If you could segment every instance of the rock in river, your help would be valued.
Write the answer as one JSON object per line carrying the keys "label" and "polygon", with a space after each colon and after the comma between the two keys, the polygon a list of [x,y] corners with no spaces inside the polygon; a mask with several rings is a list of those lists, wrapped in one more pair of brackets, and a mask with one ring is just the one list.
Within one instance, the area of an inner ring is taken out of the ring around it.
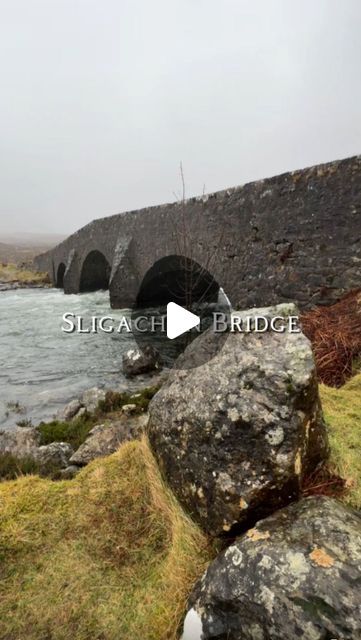
{"label": "rock in river", "polygon": [[[302,333],[252,333],[230,333],[222,348],[205,364],[199,367],[173,370],[163,386],[151,402],[148,432],[151,445],[165,477],[178,498],[203,528],[212,535],[234,534],[298,497],[303,478],[328,456],[327,437],[320,404],[315,368],[310,342]],[[205,332],[187,348],[181,360],[185,364],[194,359],[197,349],[214,351],[217,334]],[[276,315],[284,314],[284,304],[271,310]],[[297,311],[293,305],[287,305],[287,312],[296,315]]]}
{"label": "rock in river", "polygon": [[141,351],[138,349],[132,349],[128,351],[123,355],[123,359],[122,361],[124,374],[129,377],[151,372],[160,369],[161,366],[160,361],[160,357],[157,351],[152,346],[147,346]]}
{"label": "rock in river", "polygon": [[361,605],[360,590],[361,568],[361,515],[329,497],[311,497],[289,506],[260,522],[215,559],[196,587],[190,599],[191,615],[197,613],[201,622],[201,633],[193,635],[184,634],[184,640],[361,640]]}

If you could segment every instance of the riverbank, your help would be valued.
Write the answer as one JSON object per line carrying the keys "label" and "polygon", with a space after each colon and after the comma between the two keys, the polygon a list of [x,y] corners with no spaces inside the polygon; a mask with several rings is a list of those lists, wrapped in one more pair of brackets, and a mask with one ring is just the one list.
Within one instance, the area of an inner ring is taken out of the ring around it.
{"label": "riverbank", "polygon": [[[285,521],[285,555],[275,556],[275,565],[284,557],[292,559],[287,569],[290,580],[279,593],[288,604],[298,578],[300,598],[309,602],[309,571],[317,572],[317,598],[323,599],[331,593],[333,609],[339,611],[336,581],[322,582],[319,570],[333,566],[344,581],[350,607],[349,623],[356,629],[355,596],[351,581],[355,555],[346,554],[351,570],[337,551],[338,534],[333,535],[333,512],[340,513],[340,522],[347,523],[348,505],[361,508],[360,457],[361,374],[356,376],[338,390],[317,384],[310,342],[300,334],[283,335],[268,333],[259,336],[231,334],[224,349],[199,370],[164,371],[157,387],[129,390],[138,380],[123,378],[123,390],[88,389],[68,403],[56,420],[5,432],[4,478],[18,477],[0,482],[0,530],[2,542],[3,579],[0,588],[0,640],[37,639],[50,635],[55,640],[77,638],[179,640],[183,619],[197,594],[195,584],[208,565],[234,558],[225,575],[236,578],[235,590],[247,574],[239,567],[241,555],[233,555],[237,545],[261,544],[263,557],[273,550],[274,536],[258,519],[265,516],[270,522],[291,499],[294,509],[313,509],[313,505],[329,505],[330,517],[324,512],[318,548],[306,548],[301,562],[307,569],[299,576],[299,552],[287,530],[295,522]],[[261,566],[251,571],[266,594],[277,586]],[[254,619],[268,629],[269,602],[257,597],[259,609]],[[24,460],[11,448],[15,437],[38,467],[22,467]],[[212,583],[216,593],[222,586],[222,571]],[[254,604],[250,601],[244,611],[246,619]],[[210,622],[206,609],[202,609],[205,626]],[[307,608],[315,621],[319,625],[318,613]],[[55,470],[46,466],[55,461],[60,462]],[[184,640],[202,637],[184,633]],[[120,370],[129,354],[125,349]],[[264,534],[258,534],[258,526],[266,528]],[[340,637],[338,626],[331,637]],[[117,373],[117,386],[123,374]],[[55,351],[53,344],[46,358]],[[326,422],[322,417],[319,394]],[[202,349],[204,335],[198,343]],[[99,369],[99,356],[94,357]]]}
{"label": "riverbank", "polygon": [[13,263],[2,263],[0,266],[0,292],[20,289],[25,288],[47,288],[52,286],[48,274],[35,271],[31,265],[20,265]]}

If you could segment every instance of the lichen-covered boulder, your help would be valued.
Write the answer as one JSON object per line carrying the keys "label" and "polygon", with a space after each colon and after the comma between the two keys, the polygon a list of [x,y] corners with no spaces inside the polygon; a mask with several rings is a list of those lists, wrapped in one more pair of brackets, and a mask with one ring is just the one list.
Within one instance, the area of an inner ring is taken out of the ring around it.
{"label": "lichen-covered boulder", "polygon": [[356,640],[361,638],[361,604],[360,591],[361,569],[361,516],[332,498],[311,497],[289,506],[260,522],[215,559],[196,587],[190,599],[192,616],[199,615],[201,634],[184,635],[184,640],[331,640]]}
{"label": "lichen-covered boulder", "polygon": [[126,376],[130,377],[159,370],[161,367],[161,361],[159,353],[152,347],[148,345],[143,350],[135,349],[130,349],[124,354],[122,359],[123,371]]}
{"label": "lichen-covered boulder", "polygon": [[179,499],[203,528],[212,535],[233,534],[250,525],[298,497],[303,478],[328,456],[327,437],[320,404],[314,362],[310,342],[302,333],[231,333],[221,348],[208,363],[196,368],[187,368],[187,363],[196,357],[197,349],[213,349],[218,334],[206,332],[194,341],[186,350],[182,358],[185,368],[172,371],[168,379],[150,404],[150,415],[148,433],[151,445],[165,478]]}

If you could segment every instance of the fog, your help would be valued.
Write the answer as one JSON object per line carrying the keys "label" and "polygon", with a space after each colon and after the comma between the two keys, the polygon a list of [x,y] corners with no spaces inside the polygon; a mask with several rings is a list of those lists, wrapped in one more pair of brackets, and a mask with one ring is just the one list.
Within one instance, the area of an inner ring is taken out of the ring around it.
{"label": "fog", "polygon": [[308,165],[361,153],[361,91],[360,72],[361,50],[361,3],[357,0],[251,0],[103,0],[0,0],[0,72],[1,86],[0,115],[0,231],[13,232],[69,233],[97,217],[173,200],[180,191],[179,161],[183,163],[187,196],[217,190]]}

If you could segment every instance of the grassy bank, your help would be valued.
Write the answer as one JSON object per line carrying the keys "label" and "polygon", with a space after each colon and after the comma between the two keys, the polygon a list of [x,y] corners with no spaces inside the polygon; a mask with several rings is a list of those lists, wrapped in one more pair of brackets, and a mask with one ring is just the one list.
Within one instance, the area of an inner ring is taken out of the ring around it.
{"label": "grassy bank", "polygon": [[[185,514],[171,493],[163,483],[147,443],[144,439],[123,445],[115,455],[93,462],[71,481],[54,482],[34,476],[25,476],[13,481],[0,483],[0,640],[120,640],[174,640],[178,638],[187,596],[214,552],[207,539]],[[347,479],[348,491],[343,500],[357,508],[361,508],[361,375],[357,375],[340,389],[320,387],[325,416],[329,429],[332,452],[331,465],[335,472]],[[119,396],[108,396],[99,411],[112,413],[125,399]]]}
{"label": "grassy bank", "polygon": [[0,484],[0,559],[2,579],[0,589],[0,640],[90,640],[170,640],[177,637],[188,593],[197,577],[202,573],[210,556],[210,550],[205,537],[183,512],[168,489],[164,485],[146,441],[126,443],[116,454],[88,465],[73,481],[53,482],[32,476]]}
{"label": "grassy bank", "polygon": [[347,490],[344,500],[354,507],[361,510],[361,373],[349,380],[343,387],[337,389],[321,385],[320,392],[326,421],[329,427],[329,434],[332,454],[331,463],[338,474],[346,480]]}
{"label": "grassy bank", "polygon": [[15,264],[9,263],[11,264],[0,264],[0,282],[5,283],[11,283],[18,282],[26,284],[48,284],[50,283],[48,275],[45,273],[40,273],[30,269],[26,269],[22,268]]}

